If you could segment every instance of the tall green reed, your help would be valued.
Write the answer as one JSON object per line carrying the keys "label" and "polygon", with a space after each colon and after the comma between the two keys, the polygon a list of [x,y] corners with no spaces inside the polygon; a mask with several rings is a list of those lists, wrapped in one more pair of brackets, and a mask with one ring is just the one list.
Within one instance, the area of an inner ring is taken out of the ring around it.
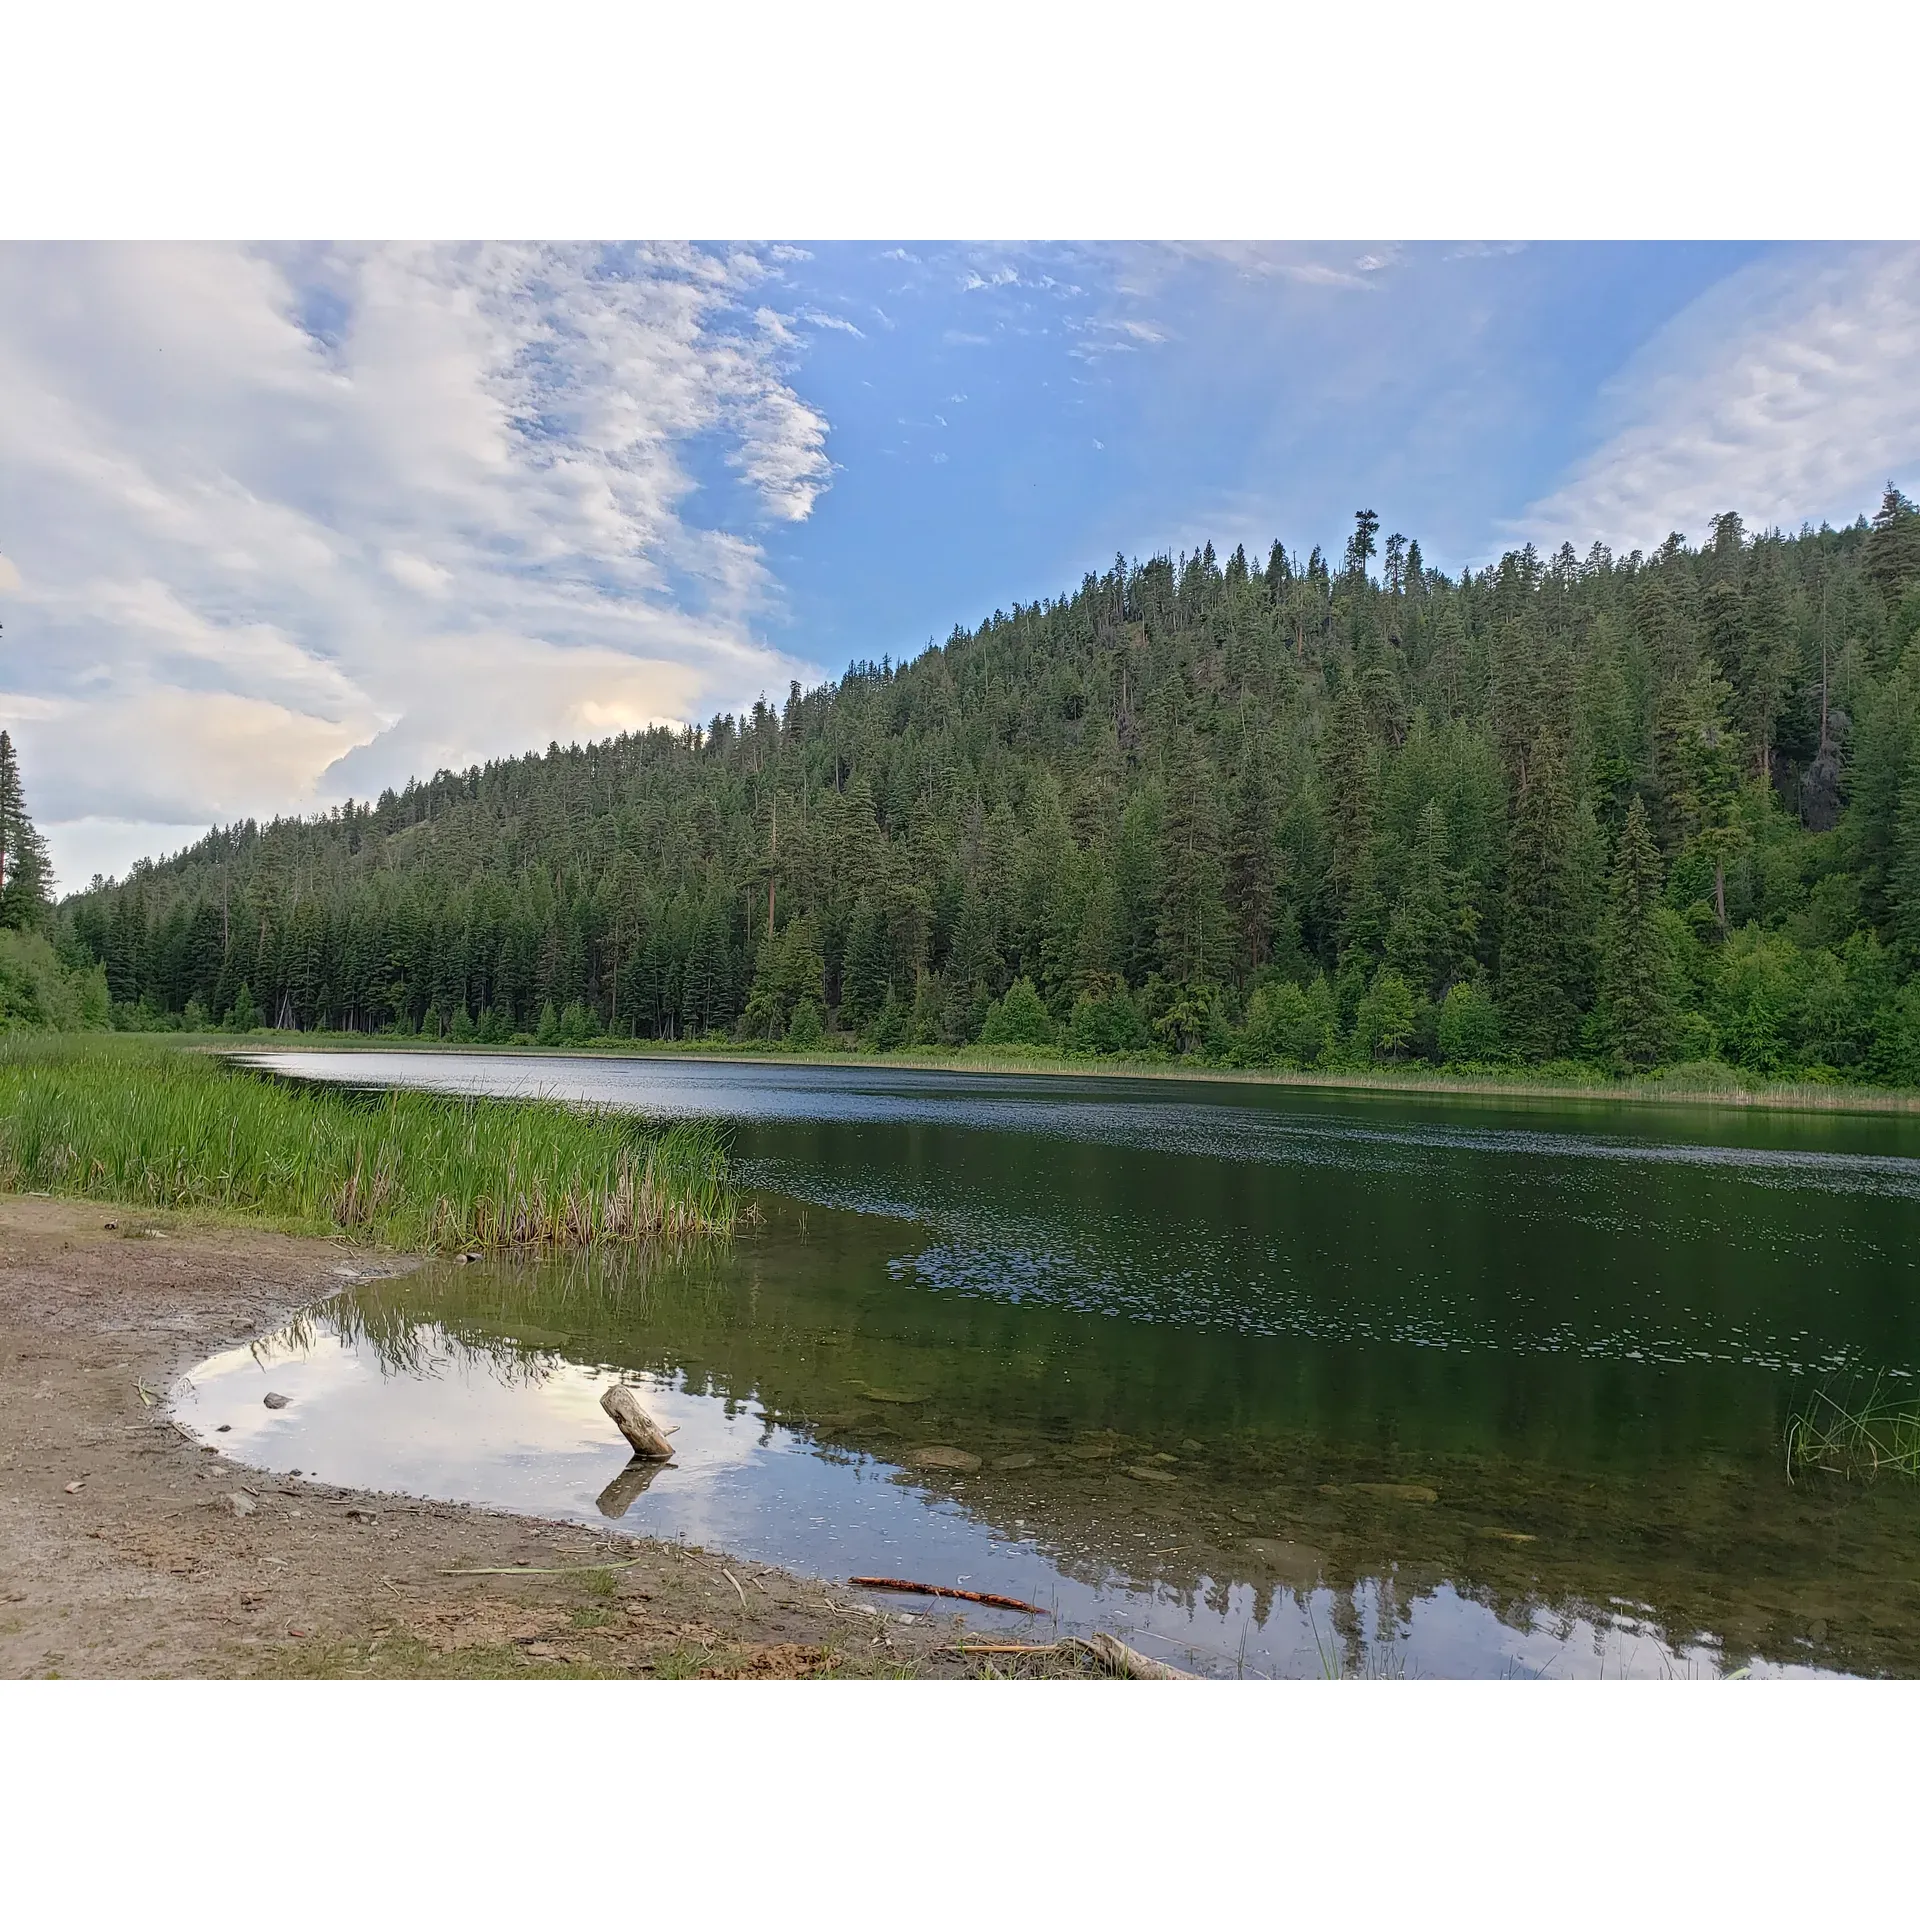
{"label": "tall green reed", "polygon": [[1920,1399],[1893,1397],[1882,1376],[1865,1384],[1816,1388],[1788,1422],[1784,1438],[1788,1477],[1816,1471],[1868,1479],[1884,1471],[1910,1479],[1920,1479]]}
{"label": "tall green reed", "polygon": [[546,1248],[730,1230],[739,1214],[722,1133],[709,1123],[650,1124],[631,1115],[542,1102],[468,1099],[409,1090],[373,1095],[283,1082],[232,1067],[215,1057],[126,1038],[38,1036],[0,1041],[0,1188],[54,1192],[159,1208],[203,1207],[265,1215],[293,1224],[441,1250]]}

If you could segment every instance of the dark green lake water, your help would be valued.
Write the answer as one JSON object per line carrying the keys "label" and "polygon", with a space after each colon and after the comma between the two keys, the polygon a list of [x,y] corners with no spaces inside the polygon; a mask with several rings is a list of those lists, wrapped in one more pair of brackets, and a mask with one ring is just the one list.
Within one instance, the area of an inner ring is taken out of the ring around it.
{"label": "dark green lake water", "polygon": [[[1898,1481],[1787,1483],[1781,1433],[1815,1382],[1885,1375],[1899,1391],[1920,1359],[1920,1125],[1905,1120],[1539,1101],[1530,1105],[1198,1084],[508,1055],[294,1054],[275,1065],[332,1079],[527,1092],[727,1119],[763,1217],[730,1246],[637,1259],[441,1267],[358,1284],[275,1342],[197,1370],[185,1414],[258,1464],[688,1538],[831,1576],[874,1572],[1012,1592],[1211,1671],[1479,1673],[1920,1671],[1920,1487]],[[635,1378],[681,1427],[673,1468],[620,1481],[627,1452],[593,1403],[611,1376]],[[975,1471],[914,1464],[928,1446],[979,1456]],[[261,1409],[263,1368],[292,1405]]]}

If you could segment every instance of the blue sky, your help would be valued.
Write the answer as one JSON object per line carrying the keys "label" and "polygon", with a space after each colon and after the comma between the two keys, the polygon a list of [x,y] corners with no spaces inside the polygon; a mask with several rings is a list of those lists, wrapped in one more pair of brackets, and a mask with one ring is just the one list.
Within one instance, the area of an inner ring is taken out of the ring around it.
{"label": "blue sky", "polygon": [[1920,470],[1920,250],[1910,246],[1677,244],[1413,245],[1282,245],[0,246],[0,700],[65,885],[184,843],[215,821],[317,807],[463,762],[656,721],[694,721],[869,657],[906,655],[999,607],[1061,591],[1121,553],[1339,544],[1362,505],[1452,571],[1527,539],[1648,547],[1731,506],[1755,525],[1850,518]]}
{"label": "blue sky", "polygon": [[1144,250],[828,247],[784,268],[797,297],[836,325],[812,324],[797,386],[833,423],[834,482],[803,525],[782,527],[768,546],[787,597],[789,645],[821,662],[917,646],[998,606],[1059,591],[1113,556],[1241,541],[1263,554],[1271,539],[1340,549],[1356,506],[1374,506],[1449,569],[1487,559],[1510,538],[1507,527],[1598,438],[1600,389],[1667,321],[1761,250],[1718,245],[1314,248],[1254,273],[1229,256],[1156,257]]}

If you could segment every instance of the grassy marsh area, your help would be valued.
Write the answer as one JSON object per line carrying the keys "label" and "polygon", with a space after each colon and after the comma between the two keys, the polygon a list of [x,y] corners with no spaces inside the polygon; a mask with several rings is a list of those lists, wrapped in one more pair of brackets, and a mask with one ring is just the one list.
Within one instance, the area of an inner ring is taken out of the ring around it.
{"label": "grassy marsh area", "polygon": [[216,1055],[127,1037],[46,1035],[0,1041],[0,1190],[68,1195],[135,1206],[242,1214],[296,1231],[365,1236],[396,1247],[446,1250],[554,1247],[728,1230],[738,1214],[723,1139],[710,1125],[652,1126],[631,1116],[546,1103],[463,1099],[410,1091],[372,1095],[288,1084],[237,1069]]}

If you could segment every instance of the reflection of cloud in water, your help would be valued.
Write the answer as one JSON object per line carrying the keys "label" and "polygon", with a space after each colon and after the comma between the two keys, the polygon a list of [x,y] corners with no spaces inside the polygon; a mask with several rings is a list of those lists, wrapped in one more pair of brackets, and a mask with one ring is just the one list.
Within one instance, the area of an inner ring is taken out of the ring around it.
{"label": "reflection of cloud in water", "polygon": [[[309,1318],[299,1331],[213,1357],[187,1377],[179,1416],[244,1463],[281,1471],[297,1466],[320,1482],[473,1503],[699,1543],[836,1579],[861,1571],[1003,1591],[1056,1610],[1060,1632],[1103,1626],[1210,1671],[1314,1677],[1325,1670],[1457,1674],[1714,1674],[1719,1658],[1711,1644],[1668,1648],[1649,1622],[1631,1614],[1575,1620],[1541,1608],[1506,1619],[1444,1580],[1418,1593],[1372,1576],[1341,1590],[1287,1584],[1317,1578],[1304,1564],[1264,1587],[1202,1579],[1190,1592],[1125,1575],[1089,1540],[1064,1563],[1037,1542],[982,1523],[959,1503],[862,1454],[823,1450],[767,1419],[759,1406],[688,1392],[682,1379],[581,1366],[545,1353],[537,1366],[502,1365],[500,1353],[471,1349],[433,1322],[416,1325],[410,1349],[434,1357],[419,1369],[383,1366],[375,1352]],[[611,1376],[635,1380],[657,1418],[678,1428],[671,1466],[635,1462],[597,1403]],[[264,1408],[266,1391],[289,1395],[284,1410]]]}

